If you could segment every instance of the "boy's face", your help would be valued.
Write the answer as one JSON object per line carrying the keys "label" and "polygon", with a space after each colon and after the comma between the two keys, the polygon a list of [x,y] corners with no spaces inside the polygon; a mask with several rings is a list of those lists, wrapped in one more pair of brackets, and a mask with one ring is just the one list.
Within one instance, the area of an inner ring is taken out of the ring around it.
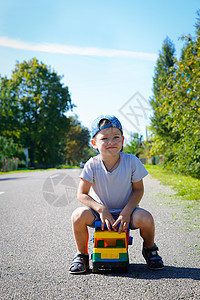
{"label": "boy's face", "polygon": [[118,128],[112,127],[108,127],[110,128],[103,129],[97,133],[95,137],[91,140],[91,142],[94,148],[99,150],[100,153],[104,155],[113,155],[119,153],[121,150],[123,145],[124,139],[121,132]]}

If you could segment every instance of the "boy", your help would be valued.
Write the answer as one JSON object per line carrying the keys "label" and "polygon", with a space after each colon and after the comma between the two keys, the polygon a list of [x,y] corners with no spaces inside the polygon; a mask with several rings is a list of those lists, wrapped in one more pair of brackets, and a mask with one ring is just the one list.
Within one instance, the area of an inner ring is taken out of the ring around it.
{"label": "boy", "polygon": [[143,179],[148,173],[138,158],[131,154],[126,154],[122,152],[124,139],[122,127],[120,122],[115,116],[107,115],[96,118],[92,125],[92,138],[91,142],[93,146],[100,154],[90,159],[86,164],[80,176],[81,179],[78,190],[78,200],[87,206],[78,208],[72,213],[72,226],[77,248],[77,253],[70,266],[69,273],[76,274],[84,273],[89,267],[88,242],[88,233],[87,226],[94,227],[95,220],[101,220],[102,224],[102,231],[106,223],[108,230],[113,229],[119,233],[126,230],[129,225],[129,229],[139,229],[141,237],[143,238],[143,248],[142,253],[147,263],[148,268],[156,270],[164,268],[162,259],[157,252],[158,248],[154,243],[154,234],[155,230],[153,217],[149,212],[139,207],[138,205],[143,195],[144,190],[143,185]]}

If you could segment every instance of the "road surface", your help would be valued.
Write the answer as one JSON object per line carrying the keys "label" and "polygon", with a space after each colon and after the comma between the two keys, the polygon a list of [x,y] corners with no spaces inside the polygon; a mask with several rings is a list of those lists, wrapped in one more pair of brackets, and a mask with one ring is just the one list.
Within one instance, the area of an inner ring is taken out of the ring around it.
{"label": "road surface", "polygon": [[[1,235],[1,282],[0,299],[37,299],[41,300],[45,299],[96,299],[157,299],[200,299],[200,276],[199,229],[190,227],[187,220],[181,216],[180,211],[173,205],[166,204],[165,194],[173,194],[169,187],[163,186],[149,175],[144,179],[145,193],[141,205],[153,214],[156,224],[156,243],[160,249],[159,253],[163,258],[166,268],[161,271],[151,271],[147,269],[141,253],[142,241],[137,230],[130,232],[134,239],[133,245],[129,247],[130,268],[128,274],[94,274],[90,272],[84,275],[72,275],[68,273],[68,267],[76,251],[71,228],[70,216],[74,209],[80,205],[76,199],[76,191],[79,179],[80,169],[75,170],[61,170],[41,171],[0,175],[0,213]],[[89,251],[92,252],[92,240],[93,230],[90,229]]]}

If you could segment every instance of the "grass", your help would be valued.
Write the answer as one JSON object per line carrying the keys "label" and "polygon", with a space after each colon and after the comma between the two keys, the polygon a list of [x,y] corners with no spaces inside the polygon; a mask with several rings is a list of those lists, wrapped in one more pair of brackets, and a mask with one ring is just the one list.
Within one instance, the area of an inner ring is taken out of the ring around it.
{"label": "grass", "polygon": [[173,214],[172,217],[174,219],[178,219],[183,217],[187,222],[188,226],[187,226],[186,230],[191,231],[191,230],[200,228],[200,180],[191,177],[173,173],[169,171],[164,169],[158,165],[145,165],[146,168],[151,176],[159,180],[161,184],[169,186],[177,193],[170,195],[172,194],[164,195],[168,200],[166,204],[174,206],[178,208],[181,213]]}
{"label": "grass", "polygon": [[71,169],[80,168],[76,166],[62,165],[60,166],[56,167],[58,168],[41,169],[24,169],[6,172],[0,172],[0,175],[12,174],[17,173],[29,172],[40,171],[47,171],[51,170],[64,169]]}
{"label": "grass", "polygon": [[176,196],[178,196],[184,200],[195,200],[200,201],[200,180],[192,177],[173,173],[169,171],[162,168],[161,166],[157,165],[147,165],[145,166],[149,173],[152,177],[156,178],[164,185],[168,185],[173,188],[176,192]]}
{"label": "grass", "polygon": [[31,172],[38,171],[42,171],[53,170],[56,168],[51,168],[53,169],[29,169],[19,170],[4,172],[0,172],[0,175],[4,175],[18,173]]}

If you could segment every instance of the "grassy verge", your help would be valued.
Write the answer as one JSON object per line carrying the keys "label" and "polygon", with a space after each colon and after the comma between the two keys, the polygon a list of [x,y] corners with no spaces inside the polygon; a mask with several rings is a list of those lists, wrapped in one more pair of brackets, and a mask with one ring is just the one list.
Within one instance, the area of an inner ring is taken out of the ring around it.
{"label": "grassy verge", "polygon": [[178,174],[175,174],[169,171],[162,168],[161,166],[157,165],[147,165],[145,166],[149,173],[151,175],[155,178],[157,178],[163,185],[167,185],[171,186],[177,193],[175,194],[185,200],[195,200],[200,201],[200,180],[191,177]]}
{"label": "grassy verge", "polygon": [[[156,165],[157,166],[151,165],[145,165],[146,168],[151,176],[159,180],[161,184],[170,186],[176,193],[172,195],[163,195],[166,201],[165,204],[167,205],[174,206],[179,211],[172,215],[172,219],[177,219],[184,218],[187,222],[187,226],[184,230],[190,231],[194,229],[200,229],[200,180],[191,177],[173,173],[169,171],[164,169],[160,166]],[[158,198],[160,199],[161,194]]]}
{"label": "grassy verge", "polygon": [[54,170],[54,168],[50,169],[29,169],[19,170],[4,172],[0,172],[0,175],[4,175],[17,173],[32,172],[37,171],[41,171]]}
{"label": "grassy verge", "polygon": [[4,172],[0,172],[0,175],[12,174],[17,173],[29,172],[40,171],[44,171],[55,170],[60,169],[58,170],[63,169],[63,170],[66,169],[72,169],[76,168],[76,169],[80,167],[73,166],[69,166],[65,165],[67,166],[60,166],[56,168],[42,169],[27,169],[19,170],[21,169],[14,171]]}

